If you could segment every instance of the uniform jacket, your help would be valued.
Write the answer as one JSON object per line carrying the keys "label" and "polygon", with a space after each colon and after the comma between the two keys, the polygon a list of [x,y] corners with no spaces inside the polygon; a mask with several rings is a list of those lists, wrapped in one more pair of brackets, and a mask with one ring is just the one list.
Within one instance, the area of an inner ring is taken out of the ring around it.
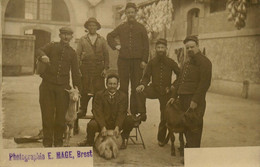
{"label": "uniform jacket", "polygon": [[41,76],[43,79],[45,81],[56,84],[61,85],[65,84],[69,85],[70,75],[70,71],[71,69],[73,86],[77,86],[80,90],[81,89],[80,78],[80,72],[79,72],[77,56],[75,50],[67,44],[64,44],[60,42],[51,42],[39,49],[38,48],[37,54],[37,58],[40,62],[42,56],[46,55],[50,58],[50,63],[47,67],[45,71]]}
{"label": "uniform jacket", "polygon": [[119,37],[121,48],[119,52],[119,57],[121,58],[134,59],[139,58],[137,59],[142,59],[142,61],[146,62],[148,61],[149,49],[149,43],[146,29],[143,25],[135,21],[134,23],[125,22],[120,25],[110,33],[107,36],[107,40],[110,47],[115,50],[115,46],[119,44],[115,40],[116,37]]}
{"label": "uniform jacket", "polygon": [[126,118],[127,112],[127,96],[122,92],[118,90],[114,96],[114,99],[110,99],[110,95],[108,91],[107,90],[103,90],[98,92],[97,92],[94,99],[93,110],[93,114],[95,119],[98,123],[101,129],[104,127],[108,129],[114,129],[117,125],[121,129],[122,129],[122,125],[125,118]]}
{"label": "uniform jacket", "polygon": [[171,86],[172,72],[173,71],[176,75],[178,77],[180,72],[179,68],[176,62],[166,56],[159,58],[157,55],[156,57],[149,61],[144,74],[141,81],[141,84],[145,86],[150,82],[150,78],[152,77],[152,80],[151,85],[161,94],[165,94],[166,92],[166,87],[170,87]]}
{"label": "uniform jacket", "polygon": [[77,46],[77,50],[76,51],[78,56],[80,68],[82,75],[100,75],[103,70],[109,68],[109,54],[107,46],[106,41],[103,37],[98,34],[97,33],[97,38],[93,46],[92,44],[88,36],[88,35],[81,37]]}
{"label": "uniform jacket", "polygon": [[193,101],[197,103],[205,98],[206,93],[209,88],[211,82],[212,70],[212,65],[209,59],[200,52],[198,52],[198,53],[194,55],[195,56],[189,60],[191,61],[186,62],[184,65],[181,70],[181,74],[178,81],[176,86],[177,92],[173,97],[177,97],[177,94],[193,94],[192,102]]}

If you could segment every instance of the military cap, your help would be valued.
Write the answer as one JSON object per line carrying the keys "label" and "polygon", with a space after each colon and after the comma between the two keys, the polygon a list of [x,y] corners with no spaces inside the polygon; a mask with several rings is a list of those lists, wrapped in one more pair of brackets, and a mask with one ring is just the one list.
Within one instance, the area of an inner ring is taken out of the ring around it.
{"label": "military cap", "polygon": [[166,47],[167,45],[167,40],[163,38],[161,38],[157,40],[156,45],[161,44],[165,45]]}
{"label": "military cap", "polygon": [[130,2],[126,4],[125,10],[128,8],[134,8],[137,12],[137,7],[135,3]]}
{"label": "military cap", "polygon": [[185,44],[189,41],[194,41],[197,45],[199,41],[198,42],[198,37],[196,36],[187,36],[183,42]]}
{"label": "military cap", "polygon": [[73,32],[71,28],[69,27],[62,27],[59,29],[60,33],[68,33],[73,34]]}
{"label": "military cap", "polygon": [[91,17],[85,22],[84,26],[87,30],[88,28],[88,24],[92,22],[95,23],[96,23],[98,31],[101,27],[101,26],[99,22],[98,22],[96,18],[92,17]]}

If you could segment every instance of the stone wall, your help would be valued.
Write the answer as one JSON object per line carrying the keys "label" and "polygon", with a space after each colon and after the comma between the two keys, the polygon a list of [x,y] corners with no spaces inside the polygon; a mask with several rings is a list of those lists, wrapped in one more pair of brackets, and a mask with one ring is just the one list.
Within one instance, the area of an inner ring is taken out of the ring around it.
{"label": "stone wall", "polygon": [[34,70],[34,43],[35,37],[33,36],[23,36],[7,35],[3,35],[2,38],[2,66],[3,74],[4,76],[9,75],[34,74],[32,73],[34,73],[33,68]]}

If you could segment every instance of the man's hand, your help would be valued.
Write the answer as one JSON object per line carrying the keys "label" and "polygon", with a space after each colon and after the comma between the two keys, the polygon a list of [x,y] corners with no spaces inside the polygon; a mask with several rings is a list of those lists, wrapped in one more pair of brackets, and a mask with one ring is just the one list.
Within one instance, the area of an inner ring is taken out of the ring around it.
{"label": "man's hand", "polygon": [[146,62],[142,61],[140,65],[140,66],[143,70],[146,66],[147,65]]}
{"label": "man's hand", "polygon": [[104,69],[101,74],[102,77],[105,77],[107,72],[107,71],[108,70]]}
{"label": "man's hand", "polygon": [[45,55],[41,57],[41,61],[45,63],[49,63],[50,61],[49,57]]}
{"label": "man's hand", "polygon": [[119,127],[117,125],[114,130],[114,136],[118,136],[119,134]]}
{"label": "man's hand", "polygon": [[174,104],[172,103],[176,100],[174,98],[170,98],[168,102],[167,101],[167,105],[170,104]]}
{"label": "man's hand", "polygon": [[139,93],[143,92],[143,91],[145,88],[145,86],[143,85],[139,85],[136,89],[137,93]]}
{"label": "man's hand", "polygon": [[121,45],[117,45],[115,46],[116,50],[120,51],[119,50],[121,49]]}
{"label": "man's hand", "polygon": [[191,109],[193,109],[197,108],[197,103],[196,103],[193,101],[191,101],[190,106]]}
{"label": "man's hand", "polygon": [[105,136],[107,136],[107,131],[106,127],[103,127],[101,131],[101,135],[104,137]]}

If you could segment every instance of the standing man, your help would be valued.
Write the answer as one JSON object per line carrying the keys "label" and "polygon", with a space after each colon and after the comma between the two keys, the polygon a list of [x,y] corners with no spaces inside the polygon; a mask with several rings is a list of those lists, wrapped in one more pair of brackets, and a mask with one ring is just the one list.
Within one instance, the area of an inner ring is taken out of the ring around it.
{"label": "standing man", "polygon": [[101,132],[102,136],[107,136],[107,129],[114,129],[114,136],[120,135],[120,131],[123,130],[121,134],[123,139],[123,143],[122,148],[126,148],[125,142],[134,126],[134,122],[131,116],[127,116],[127,98],[125,94],[121,91],[117,89],[119,85],[119,79],[118,75],[114,74],[110,74],[107,76],[106,83],[107,89],[97,92],[94,99],[93,110],[94,119],[90,120],[87,126],[87,134],[86,139],[77,144],[80,146],[93,146],[94,142],[95,132]]}
{"label": "standing man", "polygon": [[[166,53],[167,47],[167,43],[166,39],[159,39],[156,43],[156,57],[149,61],[146,69],[140,84],[136,89],[138,93],[137,97],[138,105],[138,111],[141,113],[146,112],[146,106],[145,104],[146,98],[155,99],[159,99],[160,105],[160,112],[161,112],[159,128],[158,129],[158,133],[157,137],[159,146],[164,146],[164,142],[166,135],[167,129],[166,125],[165,110],[166,104],[171,96],[171,89],[172,85],[171,81],[172,77],[172,70],[177,77],[179,74],[179,69],[177,63],[173,60],[167,57]],[[150,82],[150,78],[152,78],[152,83],[148,86]]]}
{"label": "standing man", "polygon": [[80,79],[80,72],[79,72],[77,56],[75,50],[69,46],[69,43],[72,38],[73,31],[68,27],[62,27],[59,34],[60,42],[52,42],[43,47],[38,50],[37,59],[42,62],[46,64],[45,72],[40,75],[42,78],[42,82],[39,88],[40,94],[40,98],[39,98],[42,116],[43,132],[43,147],[52,147],[53,143],[55,147],[59,147],[63,146],[63,135],[65,128],[65,114],[67,110],[69,102],[69,96],[65,89],[70,89],[70,70],[72,74],[72,78],[73,86],[77,86],[81,90]]}
{"label": "standing man", "polygon": [[80,111],[78,114],[78,118],[86,115],[88,103],[91,98],[97,91],[105,89],[104,78],[109,67],[109,55],[107,46],[106,41],[103,37],[98,34],[97,32],[101,27],[100,23],[95,18],[91,17],[85,22],[84,26],[88,32],[85,36],[81,37],[77,46],[77,50],[76,51],[79,58],[80,69],[82,76],[82,85],[83,87],[81,95],[82,95],[80,103]]}
{"label": "standing man", "polygon": [[169,103],[173,103],[175,99],[179,96],[180,102],[185,112],[189,109],[189,110],[185,115],[191,119],[190,125],[185,133],[187,143],[186,147],[190,148],[195,147],[200,147],[203,125],[203,117],[205,112],[206,104],[205,98],[211,82],[212,70],[212,65],[210,61],[206,56],[202,54],[199,48],[199,42],[197,36],[188,36],[184,41],[188,57],[181,70],[181,74],[176,88],[178,90],[174,94],[173,98],[169,99]]}
{"label": "standing man", "polygon": [[[136,116],[137,112],[136,89],[139,83],[143,73],[143,69],[144,69],[148,60],[149,50],[149,43],[148,39],[147,32],[144,26],[136,21],[135,16],[136,18],[137,8],[134,3],[127,3],[125,10],[126,18],[127,16],[127,21],[119,26],[107,35],[107,39],[108,43],[112,49],[119,51],[119,56],[117,64],[118,64],[118,71],[121,82],[120,89],[121,90],[128,95],[129,79],[131,82],[130,109],[131,113]],[[142,121],[146,121],[146,113],[142,113],[140,117]],[[115,39],[118,36],[121,44],[117,43]]]}

